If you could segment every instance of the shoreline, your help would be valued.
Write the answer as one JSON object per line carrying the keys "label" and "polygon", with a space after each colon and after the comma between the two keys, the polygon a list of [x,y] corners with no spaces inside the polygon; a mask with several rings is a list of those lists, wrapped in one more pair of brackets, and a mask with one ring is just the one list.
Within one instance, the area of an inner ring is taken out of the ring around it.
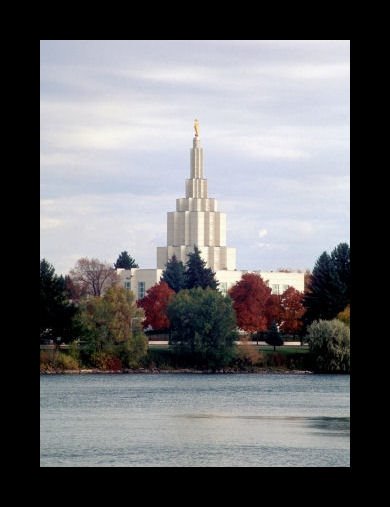
{"label": "shoreline", "polygon": [[215,371],[209,370],[201,370],[185,368],[181,369],[149,369],[140,368],[136,369],[112,370],[87,369],[73,370],[41,370],[39,375],[79,375],[100,374],[104,375],[111,374],[117,375],[124,374],[145,374],[149,375],[158,374],[170,374],[174,373],[179,374],[293,374],[297,375],[310,374],[314,374],[314,372],[309,370],[294,370],[271,368],[258,368],[250,370],[235,370],[223,369]]}

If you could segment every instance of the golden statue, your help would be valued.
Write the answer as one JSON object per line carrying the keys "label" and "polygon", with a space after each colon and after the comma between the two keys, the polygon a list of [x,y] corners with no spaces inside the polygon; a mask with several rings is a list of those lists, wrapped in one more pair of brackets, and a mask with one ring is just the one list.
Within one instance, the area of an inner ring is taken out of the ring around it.
{"label": "golden statue", "polygon": [[196,119],[194,120],[194,124],[195,136],[197,136],[198,138],[199,134],[199,123],[198,119]]}

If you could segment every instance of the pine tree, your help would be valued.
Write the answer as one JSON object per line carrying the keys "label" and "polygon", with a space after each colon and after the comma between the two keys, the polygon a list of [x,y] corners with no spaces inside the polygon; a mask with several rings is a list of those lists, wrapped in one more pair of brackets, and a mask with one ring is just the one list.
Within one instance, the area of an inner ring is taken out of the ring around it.
{"label": "pine tree", "polygon": [[200,287],[204,289],[208,287],[212,289],[216,289],[219,283],[215,278],[215,272],[210,268],[206,268],[206,262],[201,258],[200,254],[200,250],[194,245],[194,252],[188,253],[188,259],[186,265],[185,277],[186,283],[186,288],[191,289],[196,287]]}
{"label": "pine tree", "polygon": [[335,281],[334,302],[335,308],[339,310],[336,314],[341,311],[350,303],[351,291],[350,253],[350,248],[348,244],[344,243],[340,243],[331,253],[331,261],[335,270]]}
{"label": "pine tree", "polygon": [[173,255],[171,259],[168,261],[160,279],[160,281],[163,281],[167,283],[169,287],[177,293],[186,287],[185,270],[184,266],[182,261],[178,261],[176,255]]}
{"label": "pine tree", "polygon": [[53,339],[59,337],[64,341],[69,341],[72,337],[73,327],[72,320],[76,310],[67,297],[64,278],[56,275],[54,267],[43,258],[40,262],[40,336],[42,340],[50,338]]}
{"label": "pine tree", "polygon": [[304,316],[304,321],[306,325],[318,319],[331,320],[350,303],[350,250],[347,244],[341,242],[332,252],[330,256],[326,251],[319,257],[314,268],[309,285],[308,290],[304,298],[304,305],[307,310]]}
{"label": "pine tree", "polygon": [[122,251],[119,256],[117,260],[114,265],[115,269],[119,269],[120,268],[128,270],[134,268],[138,268],[139,266],[138,265],[133,258],[129,255],[127,251]]}
{"label": "pine tree", "polygon": [[283,345],[283,340],[279,332],[277,325],[275,321],[273,321],[269,330],[266,335],[266,340],[265,338],[266,343],[274,347],[274,352],[276,346],[280,346]]}

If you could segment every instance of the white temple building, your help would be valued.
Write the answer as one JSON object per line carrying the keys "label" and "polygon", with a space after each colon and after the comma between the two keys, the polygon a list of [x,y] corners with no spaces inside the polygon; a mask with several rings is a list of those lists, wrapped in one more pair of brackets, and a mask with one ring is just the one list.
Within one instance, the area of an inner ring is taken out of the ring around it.
{"label": "white temple building", "polygon": [[[150,287],[159,282],[162,273],[168,260],[174,255],[185,264],[187,260],[188,253],[193,251],[195,245],[199,248],[202,258],[206,261],[206,265],[216,272],[216,278],[219,282],[218,289],[225,293],[236,283],[247,270],[236,270],[236,249],[226,245],[226,214],[219,211],[216,199],[208,197],[207,181],[204,177],[203,166],[203,149],[200,144],[199,131],[199,123],[195,119],[193,145],[190,151],[190,178],[186,179],[185,186],[185,197],[176,199],[176,211],[167,212],[167,246],[157,247],[157,269],[146,269],[138,268],[129,270],[119,269],[117,271],[125,288],[131,289],[135,294],[137,299],[143,298],[146,292]],[[290,286],[304,292],[304,273],[296,272],[273,272],[249,271],[259,274],[271,288],[273,293],[280,294]]]}

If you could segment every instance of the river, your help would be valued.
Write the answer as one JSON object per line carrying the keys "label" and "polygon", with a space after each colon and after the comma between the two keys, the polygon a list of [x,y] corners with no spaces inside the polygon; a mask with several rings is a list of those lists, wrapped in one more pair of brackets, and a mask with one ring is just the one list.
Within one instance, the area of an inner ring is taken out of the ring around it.
{"label": "river", "polygon": [[348,375],[280,374],[166,374],[48,375],[41,376],[41,442],[40,467],[302,467],[350,467],[350,379]]}

